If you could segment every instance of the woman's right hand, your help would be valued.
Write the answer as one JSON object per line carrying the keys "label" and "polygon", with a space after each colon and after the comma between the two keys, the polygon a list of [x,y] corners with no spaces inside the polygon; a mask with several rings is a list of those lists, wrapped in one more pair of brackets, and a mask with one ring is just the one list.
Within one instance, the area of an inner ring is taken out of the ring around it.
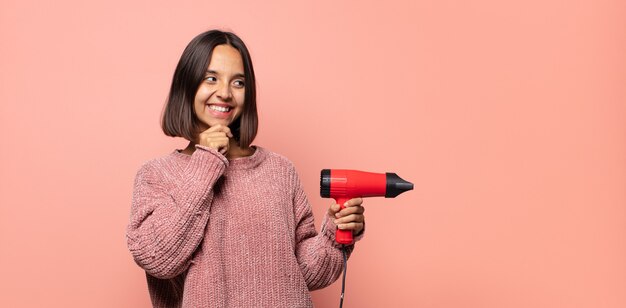
{"label": "woman's right hand", "polygon": [[229,149],[229,142],[233,135],[231,132],[229,127],[219,124],[214,126],[213,126],[199,134],[198,144],[214,149],[221,153],[222,155],[226,155]]}

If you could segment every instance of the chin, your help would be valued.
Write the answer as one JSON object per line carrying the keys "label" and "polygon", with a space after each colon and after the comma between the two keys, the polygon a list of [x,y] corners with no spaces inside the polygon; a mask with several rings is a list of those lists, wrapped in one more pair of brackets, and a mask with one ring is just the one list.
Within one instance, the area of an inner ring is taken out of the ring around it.
{"label": "chin", "polygon": [[229,120],[212,120],[214,121],[206,122],[204,123],[208,123],[208,127],[212,127],[218,125],[228,126],[233,122]]}
{"label": "chin", "polygon": [[215,121],[216,125],[219,124],[223,125],[228,126],[234,121],[231,120],[222,120],[218,121]]}

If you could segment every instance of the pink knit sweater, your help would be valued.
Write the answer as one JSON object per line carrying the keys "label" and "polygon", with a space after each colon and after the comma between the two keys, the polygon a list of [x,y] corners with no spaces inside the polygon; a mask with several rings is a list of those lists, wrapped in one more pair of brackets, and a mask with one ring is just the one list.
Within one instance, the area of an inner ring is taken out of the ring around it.
{"label": "pink knit sweater", "polygon": [[343,263],[340,247],[334,242],[335,224],[325,215],[320,234],[315,229],[312,212],[294,167],[287,159],[260,147],[250,156],[229,161],[219,152],[196,144],[196,150],[191,156],[181,153],[177,150],[166,156],[146,162],[136,175],[130,221],[127,231],[128,246],[136,263],[146,271],[149,290],[153,307],[312,307],[309,291],[331,285],[341,274]]}

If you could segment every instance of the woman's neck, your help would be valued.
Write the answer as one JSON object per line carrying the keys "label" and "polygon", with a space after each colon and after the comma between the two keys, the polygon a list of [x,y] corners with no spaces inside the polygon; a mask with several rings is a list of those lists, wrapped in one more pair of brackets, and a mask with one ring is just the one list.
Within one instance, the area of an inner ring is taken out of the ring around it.
{"label": "woman's neck", "polygon": [[[230,160],[237,158],[251,156],[254,152],[253,147],[241,148],[235,140],[231,138],[229,142],[229,151],[225,154],[226,158]],[[195,147],[196,143],[190,142],[184,150],[180,151],[185,154],[191,155],[196,149]]]}

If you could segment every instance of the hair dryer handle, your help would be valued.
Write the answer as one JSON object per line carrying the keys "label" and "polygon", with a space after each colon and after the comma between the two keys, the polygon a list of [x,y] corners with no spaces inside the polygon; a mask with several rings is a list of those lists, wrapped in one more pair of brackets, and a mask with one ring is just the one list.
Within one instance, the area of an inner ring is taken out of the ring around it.
{"label": "hair dryer handle", "polygon": [[[353,231],[351,230],[343,230],[337,229],[335,234],[336,242],[340,244],[349,245],[353,244]],[[336,199],[336,201],[340,206],[340,210],[343,210],[345,208],[344,203],[351,199],[347,198],[342,198],[340,197]]]}

